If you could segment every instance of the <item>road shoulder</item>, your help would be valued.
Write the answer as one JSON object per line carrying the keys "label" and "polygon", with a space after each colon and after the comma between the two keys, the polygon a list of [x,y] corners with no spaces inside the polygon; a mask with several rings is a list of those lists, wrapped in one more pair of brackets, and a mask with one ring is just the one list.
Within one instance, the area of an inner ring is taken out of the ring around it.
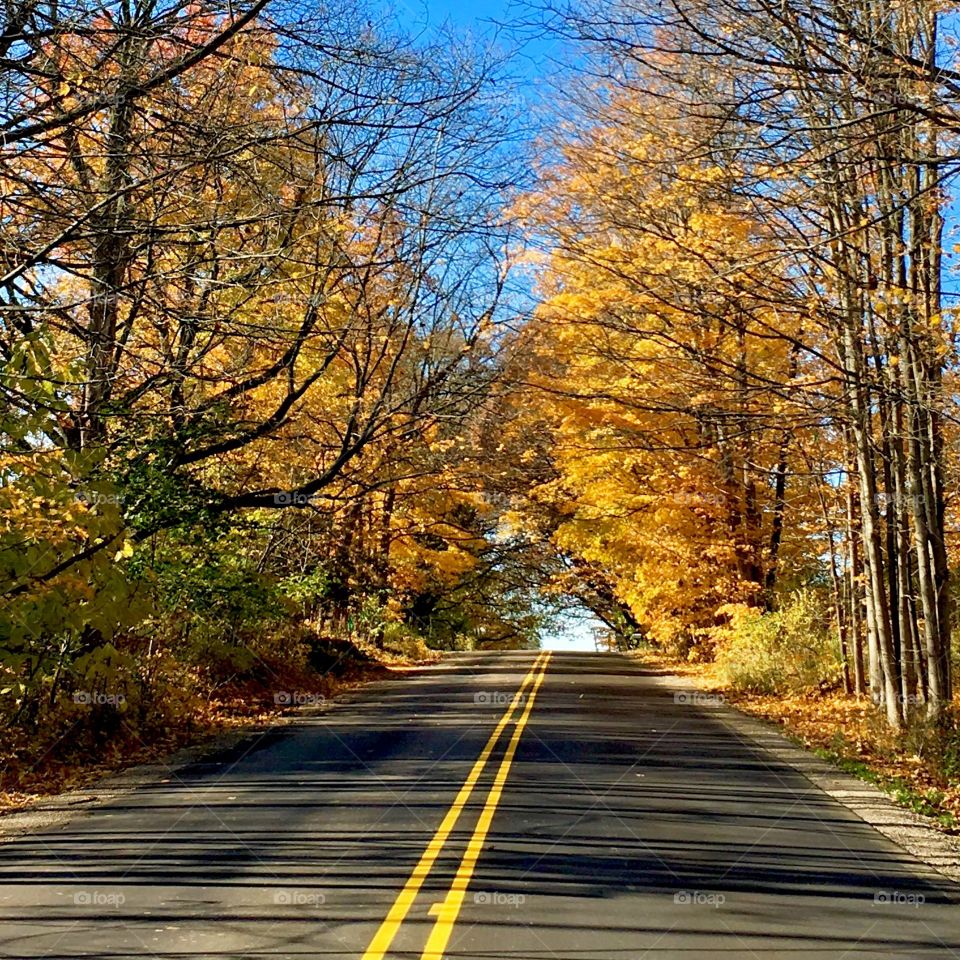
{"label": "road shoulder", "polygon": [[4,813],[0,818],[0,845],[40,831],[61,828],[85,812],[124,798],[145,787],[177,780],[179,774],[198,762],[211,760],[222,754],[236,751],[246,744],[253,748],[259,739],[311,717],[324,716],[340,706],[347,706],[412,673],[412,669],[397,670],[388,678],[362,681],[333,695],[320,706],[302,706],[262,721],[234,727],[222,732],[206,736],[154,762],[136,764],[105,775],[83,786],[40,798],[23,808]]}
{"label": "road shoulder", "polygon": [[749,741],[778,762],[788,765],[911,855],[953,881],[960,883],[960,839],[944,833],[929,820],[898,805],[880,789],[841,770],[788,739],[776,724],[753,717],[724,702],[722,698],[706,696],[686,679],[676,674],[656,678],[677,695],[688,697],[692,709],[708,712],[739,736]]}

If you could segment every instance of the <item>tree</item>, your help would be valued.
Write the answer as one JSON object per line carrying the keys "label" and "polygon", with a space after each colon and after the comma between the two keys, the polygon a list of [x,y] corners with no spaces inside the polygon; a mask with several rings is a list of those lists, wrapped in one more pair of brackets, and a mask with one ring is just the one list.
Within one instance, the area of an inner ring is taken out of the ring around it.
{"label": "tree", "polygon": [[221,8],[215,4],[166,7],[108,3],[67,7],[28,3],[14,8],[8,24],[3,162],[1,384],[9,411],[2,438],[2,487],[7,509],[0,564],[6,609],[3,635],[17,638],[31,674],[66,633],[72,646],[91,650],[139,620],[129,596],[147,589],[136,573],[161,541],[172,556],[201,530],[218,543],[241,512],[258,523],[266,512],[327,512],[348,531],[357,507],[375,484],[369,471],[377,461],[397,470],[407,441],[468,403],[482,386],[483,330],[498,306],[503,230],[501,190],[513,175],[502,95],[493,109],[491,82],[499,67],[491,55],[411,41],[357,9],[329,7],[305,17],[281,5]]}
{"label": "tree", "polygon": [[[952,146],[958,79],[939,39],[945,16],[942,6],[924,0],[903,4],[794,4],[627,0],[612,14],[606,5],[546,6],[546,23],[579,41],[598,84],[580,96],[588,111],[635,103],[647,112],[646,134],[677,138],[672,118],[682,115],[688,124],[674,151],[650,161],[634,149],[636,125],[613,116],[593,155],[619,155],[626,186],[636,166],[651,167],[678,192],[692,181],[690,170],[716,169],[711,201],[750,226],[763,268],[745,277],[744,291],[770,312],[747,311],[763,337],[790,347],[765,389],[790,388],[794,411],[784,435],[785,458],[775,457],[774,488],[790,490],[790,449],[809,457],[811,446],[798,432],[804,420],[835,451],[820,475],[819,498],[827,510],[817,537],[830,567],[842,562],[845,591],[834,590],[839,641],[848,652],[860,650],[859,628],[866,623],[870,691],[895,729],[910,719],[910,704],[925,701],[927,715],[942,724],[950,700],[948,583],[944,485],[944,371],[951,358],[950,331],[941,304],[942,184],[956,169]],[[736,272],[723,244],[707,250],[683,240],[681,257],[700,252],[714,291]],[[845,524],[835,524],[824,485],[848,490]],[[610,211],[628,191],[618,184],[602,196]],[[684,337],[657,365],[668,370],[683,350]],[[835,546],[834,530],[844,527],[844,546]],[[621,228],[617,214],[606,219],[613,232]],[[663,215],[646,213],[644,223],[658,224]]]}

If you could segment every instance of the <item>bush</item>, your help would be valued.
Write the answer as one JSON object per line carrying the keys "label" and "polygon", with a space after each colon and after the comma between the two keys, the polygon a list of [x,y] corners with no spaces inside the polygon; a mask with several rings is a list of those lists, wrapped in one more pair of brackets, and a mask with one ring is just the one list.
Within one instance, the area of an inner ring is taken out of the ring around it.
{"label": "bush", "polygon": [[819,594],[809,590],[796,592],[776,611],[768,612],[742,605],[723,608],[729,618],[727,623],[712,632],[716,646],[716,661],[728,683],[735,689],[766,693],[798,692],[833,687],[838,683],[842,667],[827,605]]}
{"label": "bush", "polygon": [[407,660],[416,661],[430,658],[431,652],[424,639],[416,630],[406,624],[394,622],[386,623],[383,633],[383,649],[388,652]]}

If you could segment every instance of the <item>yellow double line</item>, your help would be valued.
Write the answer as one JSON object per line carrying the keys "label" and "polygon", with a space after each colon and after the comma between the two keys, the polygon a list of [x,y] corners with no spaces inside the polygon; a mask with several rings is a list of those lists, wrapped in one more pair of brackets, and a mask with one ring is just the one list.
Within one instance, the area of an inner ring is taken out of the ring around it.
{"label": "yellow double line", "polygon": [[[433,906],[430,913],[436,920],[420,960],[440,960],[451,935],[505,784],[524,728],[532,711],[537,694],[545,676],[550,654],[546,652],[539,655],[521,684],[510,705],[494,729],[436,832],[424,851],[363,956],[363,960],[383,960],[425,881],[470,798],[502,733],[511,722],[517,707],[522,707],[489,793],[454,879],[443,901]],[[529,693],[524,702],[524,694],[529,687]]]}

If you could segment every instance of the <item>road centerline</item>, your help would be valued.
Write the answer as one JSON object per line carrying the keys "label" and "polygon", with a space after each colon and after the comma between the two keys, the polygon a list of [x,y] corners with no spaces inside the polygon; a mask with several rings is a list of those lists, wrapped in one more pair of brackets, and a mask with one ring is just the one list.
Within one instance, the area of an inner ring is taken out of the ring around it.
{"label": "road centerline", "polygon": [[[521,706],[524,692],[533,682],[536,686],[543,676],[537,672],[549,659],[549,653],[541,652],[521,683],[510,704],[495,727],[440,825],[424,851],[363,955],[362,960],[383,960],[433,866],[471,797],[476,785],[483,773],[491,755],[505,728],[509,725],[516,709]],[[524,710],[520,717],[529,716],[528,711]]]}
{"label": "road centerline", "polygon": [[477,823],[453,881],[444,900],[431,909],[431,914],[437,917],[420,960],[441,960],[452,933],[499,802],[517,749],[526,724],[532,712],[538,691],[545,678],[550,657],[548,652],[542,660],[541,668],[527,698],[523,711],[518,719]]}

